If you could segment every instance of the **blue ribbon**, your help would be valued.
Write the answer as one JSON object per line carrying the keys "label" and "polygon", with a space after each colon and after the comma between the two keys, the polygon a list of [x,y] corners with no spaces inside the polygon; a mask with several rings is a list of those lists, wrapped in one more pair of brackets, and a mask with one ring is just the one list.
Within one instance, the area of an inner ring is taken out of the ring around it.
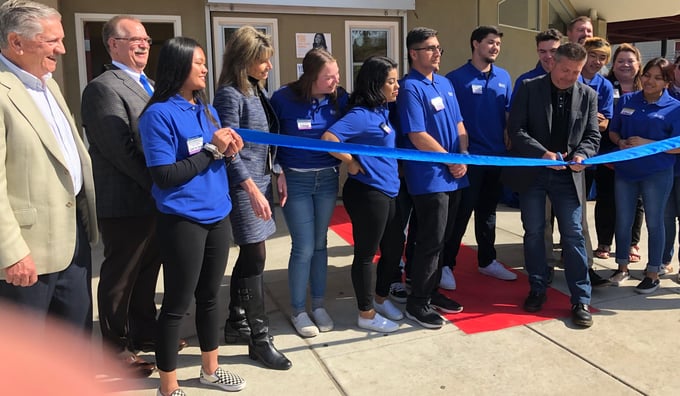
{"label": "blue ribbon", "polygon": [[[316,139],[269,133],[240,128],[236,130],[244,140],[253,143],[264,144],[316,151],[329,152],[338,152],[415,161],[449,163],[475,165],[506,166],[549,166],[574,164],[572,162],[531,158],[445,153],[429,152],[410,149],[389,148],[385,147],[349,143],[333,142]],[[663,152],[680,147],[680,137],[675,137],[640,146],[614,152],[585,159],[582,164],[591,165],[618,162],[647,156]]]}

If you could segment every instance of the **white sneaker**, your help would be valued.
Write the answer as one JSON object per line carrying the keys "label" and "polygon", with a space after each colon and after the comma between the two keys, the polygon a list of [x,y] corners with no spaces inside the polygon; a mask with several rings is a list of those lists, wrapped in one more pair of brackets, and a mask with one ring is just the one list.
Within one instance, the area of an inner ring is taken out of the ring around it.
{"label": "white sneaker", "polygon": [[374,318],[370,319],[366,319],[359,316],[357,321],[358,327],[369,330],[384,333],[396,332],[399,328],[399,324],[385,318],[376,312]]}
{"label": "white sneaker", "polygon": [[380,305],[374,298],[373,304],[375,311],[379,313],[386,318],[395,321],[401,320],[404,316],[401,310],[396,307],[388,298]]}
{"label": "white sneaker", "polygon": [[324,307],[320,307],[313,310],[311,315],[318,328],[319,332],[327,332],[333,330],[334,326],[334,322],[327,312]]}
{"label": "white sneaker", "polygon": [[456,282],[451,269],[449,266],[444,266],[442,269],[442,274],[439,286],[440,288],[448,290],[456,290]]}
{"label": "white sneaker", "polygon": [[502,264],[495,260],[493,260],[492,263],[485,267],[478,267],[478,271],[482,274],[502,280],[511,281],[517,279],[517,274],[505,268]]}
{"label": "white sneaker", "polygon": [[295,316],[291,316],[291,321],[299,335],[303,337],[316,337],[319,333],[319,329],[310,318],[306,312],[302,312]]}

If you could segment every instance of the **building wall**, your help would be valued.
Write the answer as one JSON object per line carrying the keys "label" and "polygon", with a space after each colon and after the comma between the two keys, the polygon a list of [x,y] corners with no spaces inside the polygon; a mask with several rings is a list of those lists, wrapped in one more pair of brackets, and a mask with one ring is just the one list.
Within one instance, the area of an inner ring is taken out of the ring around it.
{"label": "building wall", "polygon": [[[75,13],[95,13],[116,15],[122,10],[137,15],[181,15],[182,35],[196,38],[201,44],[205,45],[207,32],[206,21],[205,0],[170,0],[141,2],[134,0],[121,0],[114,2],[106,2],[86,0],[40,0],[53,6],[58,6],[63,16],[67,51],[55,76],[62,87],[74,113],[79,119],[80,93],[77,70]],[[437,0],[416,0],[416,10],[407,12],[406,26],[399,34],[417,26],[427,26],[438,30],[441,44],[445,49],[440,72],[444,74],[466,62],[470,56],[469,37],[472,30],[480,24],[498,24],[498,0],[457,0],[453,2]],[[280,82],[285,83],[296,78],[295,65],[301,61],[295,57],[293,33],[321,31],[333,33],[333,53],[338,57],[342,75],[346,75],[344,44],[344,19],[360,20],[365,18],[351,16],[347,17],[326,15],[251,13],[251,17],[278,18],[280,61]],[[501,53],[497,61],[498,65],[508,70],[513,78],[534,67],[537,60],[534,41],[535,31],[506,26],[499,26],[504,33]],[[541,0],[540,15],[540,30],[547,29],[549,21],[549,0]],[[397,61],[404,63],[404,37],[400,37],[402,54]],[[213,12],[210,16],[223,15],[236,15],[228,12]],[[213,78],[217,78],[219,70],[212,70]],[[597,23],[597,29],[602,30],[603,24]],[[384,19],[401,21],[400,17]],[[402,71],[406,71],[406,65],[402,65]],[[162,45],[155,42],[153,47]]]}

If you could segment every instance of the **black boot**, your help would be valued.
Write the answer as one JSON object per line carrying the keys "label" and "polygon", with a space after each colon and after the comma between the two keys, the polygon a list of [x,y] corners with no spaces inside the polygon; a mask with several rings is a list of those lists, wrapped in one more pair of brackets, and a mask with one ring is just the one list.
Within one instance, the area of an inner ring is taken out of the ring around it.
{"label": "black boot", "polygon": [[235,277],[232,276],[230,283],[230,291],[229,314],[224,327],[224,336],[226,344],[248,344],[251,337],[251,331],[245,316],[245,311],[239,304],[238,285]]}
{"label": "black boot", "polygon": [[249,357],[254,360],[260,360],[266,367],[278,370],[287,370],[292,367],[292,363],[280,352],[275,348],[269,335],[268,320],[265,314],[263,280],[262,275],[258,275],[252,277],[241,279],[239,294],[241,305],[245,310],[247,321],[251,330],[251,339],[249,343]]}

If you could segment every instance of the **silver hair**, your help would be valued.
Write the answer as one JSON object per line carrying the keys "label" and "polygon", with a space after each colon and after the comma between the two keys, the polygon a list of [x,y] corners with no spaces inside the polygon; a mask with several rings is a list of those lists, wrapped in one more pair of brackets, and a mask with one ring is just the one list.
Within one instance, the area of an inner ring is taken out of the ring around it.
{"label": "silver hair", "polygon": [[55,17],[61,19],[61,14],[55,9],[44,4],[28,0],[9,0],[0,5],[0,49],[4,49],[8,47],[8,35],[14,32],[21,36],[28,38],[34,38],[37,34],[42,33],[43,28],[40,22],[43,20]]}

